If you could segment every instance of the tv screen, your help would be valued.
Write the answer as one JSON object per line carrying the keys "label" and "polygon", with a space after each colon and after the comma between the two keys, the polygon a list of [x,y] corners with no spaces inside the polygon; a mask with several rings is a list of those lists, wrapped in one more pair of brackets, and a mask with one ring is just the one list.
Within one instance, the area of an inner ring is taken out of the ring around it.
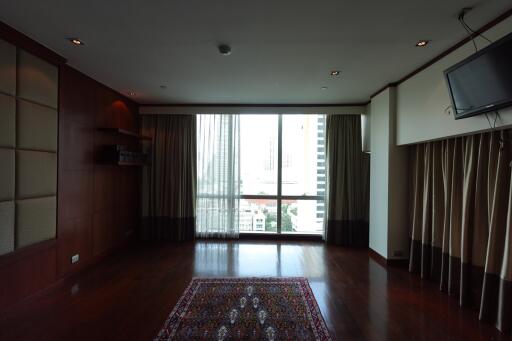
{"label": "tv screen", "polygon": [[463,118],[497,110],[512,105],[512,34],[510,34],[474,54],[461,62],[451,67],[444,72],[451,98],[455,119]]}

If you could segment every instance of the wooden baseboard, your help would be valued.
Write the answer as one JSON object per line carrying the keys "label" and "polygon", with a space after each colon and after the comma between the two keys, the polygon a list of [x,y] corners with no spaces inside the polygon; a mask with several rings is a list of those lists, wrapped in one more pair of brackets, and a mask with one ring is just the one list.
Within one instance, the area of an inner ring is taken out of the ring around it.
{"label": "wooden baseboard", "polygon": [[322,235],[294,234],[283,234],[261,233],[242,233],[238,236],[240,240],[262,240],[285,241],[315,241],[322,242]]}
{"label": "wooden baseboard", "polygon": [[376,261],[380,264],[386,267],[391,266],[389,267],[394,267],[407,268],[409,263],[409,259],[387,259],[378,253],[374,250],[370,248],[368,248],[370,257]]}
{"label": "wooden baseboard", "polygon": [[7,265],[17,262],[24,258],[33,256],[33,255],[50,248],[55,248],[57,243],[57,239],[52,239],[40,242],[18,249],[17,249],[12,252],[0,256],[0,268]]}
{"label": "wooden baseboard", "polygon": [[387,261],[387,265],[393,267],[408,268],[409,264],[409,259],[388,259]]}

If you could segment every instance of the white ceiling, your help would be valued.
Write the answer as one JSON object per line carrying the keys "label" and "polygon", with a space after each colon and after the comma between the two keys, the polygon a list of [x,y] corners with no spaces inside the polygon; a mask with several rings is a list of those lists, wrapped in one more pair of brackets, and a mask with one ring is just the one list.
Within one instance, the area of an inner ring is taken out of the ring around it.
{"label": "white ceiling", "polygon": [[[0,20],[47,46],[68,59],[70,65],[122,93],[136,92],[135,101],[146,104],[180,103],[195,104],[203,103],[272,104],[324,104],[366,102],[371,94],[386,84],[397,80],[462,39],[466,35],[455,17],[462,7],[474,6],[475,10],[467,15],[467,21],[473,28],[478,28],[512,7],[511,0],[332,0],[220,0],[210,1],[188,0],[0,0]],[[215,47],[222,42],[228,43],[233,47],[231,56],[221,56]],[[76,48],[66,41],[65,37],[80,37],[87,45]],[[419,38],[433,40],[428,47],[421,49],[413,46]],[[332,69],[343,71],[336,79],[328,74]]]}

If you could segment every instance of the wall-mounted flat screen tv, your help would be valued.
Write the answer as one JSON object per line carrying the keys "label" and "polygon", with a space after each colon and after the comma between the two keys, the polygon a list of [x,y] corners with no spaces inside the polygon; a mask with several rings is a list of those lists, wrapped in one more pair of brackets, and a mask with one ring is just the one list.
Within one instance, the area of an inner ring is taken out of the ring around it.
{"label": "wall-mounted flat screen tv", "polygon": [[464,118],[484,113],[498,110],[512,105],[512,33],[511,33],[446,70],[444,72],[450,95],[454,112],[455,119]]}

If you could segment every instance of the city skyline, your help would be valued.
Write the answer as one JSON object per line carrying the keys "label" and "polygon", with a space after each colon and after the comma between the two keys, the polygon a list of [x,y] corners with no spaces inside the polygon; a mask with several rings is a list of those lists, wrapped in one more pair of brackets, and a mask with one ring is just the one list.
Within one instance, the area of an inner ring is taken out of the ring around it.
{"label": "city skyline", "polygon": [[[217,135],[212,135],[210,130],[202,128],[204,135],[199,137],[201,144],[197,147],[202,149],[198,157],[198,164],[203,171],[198,177],[197,221],[216,221],[220,224],[236,224],[241,232],[277,232],[279,226],[282,233],[322,233],[324,217],[325,173],[325,117],[321,115],[281,115],[282,126],[281,137],[279,137],[279,115],[275,115],[241,115],[233,120],[210,117],[202,124],[210,124],[216,126]],[[301,196],[300,200],[286,199],[277,200],[278,188],[284,196]],[[281,165],[278,160],[279,142],[281,142]],[[278,166],[281,166],[281,184],[278,183]],[[235,217],[227,221],[225,216],[231,213]],[[261,198],[243,198],[248,195]]]}

